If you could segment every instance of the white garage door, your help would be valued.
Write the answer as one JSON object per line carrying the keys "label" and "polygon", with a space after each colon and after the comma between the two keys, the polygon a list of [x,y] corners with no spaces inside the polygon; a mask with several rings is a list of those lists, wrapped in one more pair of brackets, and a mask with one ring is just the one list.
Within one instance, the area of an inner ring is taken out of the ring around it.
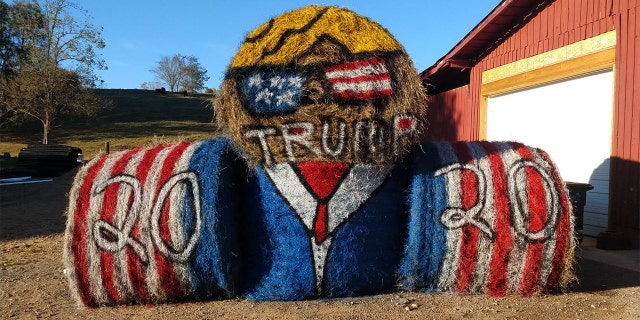
{"label": "white garage door", "polygon": [[596,236],[607,227],[609,177],[609,160],[611,152],[613,100],[613,72],[607,71],[503,95],[489,97],[487,107],[487,140],[510,140],[517,141],[546,150],[558,167],[564,181],[587,183],[594,185],[594,189],[588,192],[584,218],[584,235]]}

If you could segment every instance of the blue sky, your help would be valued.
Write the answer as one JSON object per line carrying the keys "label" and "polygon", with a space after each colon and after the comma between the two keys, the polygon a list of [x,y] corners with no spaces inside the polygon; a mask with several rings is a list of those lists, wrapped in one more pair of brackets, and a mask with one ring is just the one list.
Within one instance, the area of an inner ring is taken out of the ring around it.
{"label": "blue sky", "polygon": [[107,46],[98,52],[107,64],[108,70],[98,71],[99,77],[105,81],[103,88],[140,88],[141,83],[157,80],[150,70],[162,56],[170,56],[177,54],[196,56],[210,78],[205,87],[218,88],[227,66],[247,33],[274,16],[310,4],[336,5],[348,8],[379,23],[393,34],[411,56],[417,69],[421,71],[432,65],[445,54],[490,12],[501,0],[427,0],[397,1],[361,0],[328,1],[222,0],[217,1],[207,0],[159,1],[138,0],[76,0],[81,7],[89,11],[92,23],[97,27],[104,27],[102,34]]}

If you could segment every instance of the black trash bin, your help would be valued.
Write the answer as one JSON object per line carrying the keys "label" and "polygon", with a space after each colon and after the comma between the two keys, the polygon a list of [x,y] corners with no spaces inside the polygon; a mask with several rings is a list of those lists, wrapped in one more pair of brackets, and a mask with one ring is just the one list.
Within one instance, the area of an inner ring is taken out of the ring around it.
{"label": "black trash bin", "polygon": [[582,233],[578,231],[583,229],[584,209],[586,202],[586,192],[593,189],[594,187],[588,183],[566,182],[565,183],[569,192],[569,196],[572,204],[573,212],[575,218],[574,223],[574,228],[576,232],[576,235],[580,243],[582,240]]}

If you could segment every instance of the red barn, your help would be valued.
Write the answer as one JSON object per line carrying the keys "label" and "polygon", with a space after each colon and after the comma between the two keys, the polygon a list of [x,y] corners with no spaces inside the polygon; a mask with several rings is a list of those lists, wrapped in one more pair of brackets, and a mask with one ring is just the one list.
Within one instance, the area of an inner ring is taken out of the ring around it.
{"label": "red barn", "polygon": [[565,180],[592,184],[595,188],[587,193],[587,202],[584,208],[584,234],[598,237],[599,243],[612,238],[620,239],[639,247],[640,187],[640,17],[640,0],[504,0],[442,58],[420,74],[431,97],[427,114],[428,130],[423,138],[433,140],[515,140],[545,149],[556,162]]}

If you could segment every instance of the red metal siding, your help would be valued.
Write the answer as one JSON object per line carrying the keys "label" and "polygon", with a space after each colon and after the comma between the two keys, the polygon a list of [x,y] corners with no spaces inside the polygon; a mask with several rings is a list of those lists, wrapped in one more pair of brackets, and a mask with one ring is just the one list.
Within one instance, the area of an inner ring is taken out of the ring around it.
{"label": "red metal siding", "polygon": [[616,81],[612,162],[610,189],[611,196],[610,201],[609,221],[610,225],[634,235],[631,239],[635,241],[634,246],[638,246],[638,229],[640,229],[640,92],[634,89],[640,87],[640,25],[637,14],[640,9],[640,1],[627,1],[621,0],[616,2],[617,15],[614,20],[617,33],[616,64]]}
{"label": "red metal siding", "polygon": [[483,71],[526,58],[610,31],[616,30],[617,39],[616,48],[613,144],[610,189],[610,225],[631,232],[637,247],[640,212],[640,91],[633,88],[640,88],[640,25],[638,15],[640,8],[640,0],[557,0],[549,4],[516,31],[479,60],[471,70],[469,85],[441,93],[431,98],[429,118],[435,117],[435,112],[455,115],[457,129],[450,129],[434,126],[431,134],[435,136],[442,133],[449,139],[474,140],[479,138],[479,116],[481,85],[481,75]]}
{"label": "red metal siding", "polygon": [[621,0],[590,0],[586,1],[570,0],[559,0],[550,4],[512,35],[480,61],[474,68],[485,70],[526,58],[604,33],[615,29],[614,20],[615,16],[610,14],[614,3]]}
{"label": "red metal siding", "polygon": [[473,109],[469,103],[469,86],[467,85],[437,95],[431,96],[429,100],[429,106],[426,112],[426,129],[422,137],[423,140],[444,141],[473,140],[471,137],[474,135],[474,128],[465,124],[471,123],[475,120],[471,118],[472,112],[468,111]]}

